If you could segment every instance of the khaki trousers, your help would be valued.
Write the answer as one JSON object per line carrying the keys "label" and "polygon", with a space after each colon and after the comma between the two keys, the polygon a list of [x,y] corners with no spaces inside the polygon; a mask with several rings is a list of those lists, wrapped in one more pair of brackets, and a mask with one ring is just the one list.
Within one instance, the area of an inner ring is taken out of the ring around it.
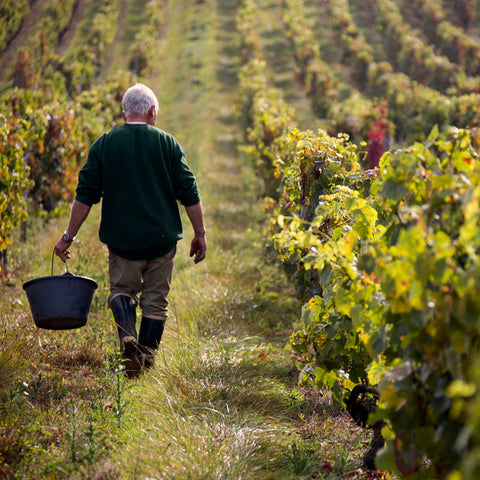
{"label": "khaki trousers", "polygon": [[135,300],[140,306],[143,316],[153,319],[166,321],[168,313],[168,302],[167,298],[170,288],[173,272],[176,247],[164,256],[149,260],[128,260],[109,252],[109,268],[110,294],[108,300],[109,306],[112,299],[119,295],[126,295]]}

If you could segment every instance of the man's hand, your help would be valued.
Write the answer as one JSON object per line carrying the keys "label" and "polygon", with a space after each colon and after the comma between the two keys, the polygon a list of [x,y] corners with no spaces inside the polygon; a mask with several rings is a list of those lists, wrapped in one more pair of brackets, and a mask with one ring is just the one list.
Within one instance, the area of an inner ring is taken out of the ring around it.
{"label": "man's hand", "polygon": [[205,259],[206,255],[207,247],[206,236],[195,236],[191,243],[190,257],[194,256],[194,263],[196,264],[200,262]]}
{"label": "man's hand", "polygon": [[71,245],[72,244],[72,240],[68,241],[64,241],[64,240],[65,239],[61,238],[59,239],[55,246],[55,254],[64,262],[71,257],[70,251],[68,249]]}
{"label": "man's hand", "polygon": [[194,262],[199,263],[205,258],[207,249],[206,234],[203,217],[203,211],[201,201],[196,204],[191,206],[185,207],[187,213],[193,227],[194,233],[194,237],[191,244],[190,257],[194,256]]}
{"label": "man's hand", "polygon": [[70,256],[70,251],[68,250],[81,226],[88,216],[91,207],[75,199],[72,205],[70,216],[67,229],[55,246],[55,253],[64,263]]}

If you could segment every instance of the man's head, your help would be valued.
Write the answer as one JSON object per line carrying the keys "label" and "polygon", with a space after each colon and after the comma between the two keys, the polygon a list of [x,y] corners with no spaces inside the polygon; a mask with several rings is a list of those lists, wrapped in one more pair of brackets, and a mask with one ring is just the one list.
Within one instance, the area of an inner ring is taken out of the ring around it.
{"label": "man's head", "polygon": [[126,91],[123,97],[122,102],[123,118],[127,121],[144,121],[153,125],[155,124],[158,110],[158,101],[155,95],[151,89],[142,83],[137,83]]}

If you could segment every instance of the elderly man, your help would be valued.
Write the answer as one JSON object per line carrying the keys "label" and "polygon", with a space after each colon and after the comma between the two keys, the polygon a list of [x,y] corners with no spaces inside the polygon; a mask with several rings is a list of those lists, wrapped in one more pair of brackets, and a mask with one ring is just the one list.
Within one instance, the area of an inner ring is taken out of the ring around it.
{"label": "elderly man", "polygon": [[[177,201],[184,205],[194,231],[190,252],[196,264],[205,258],[207,248],[202,206],[196,179],[186,162],[183,148],[172,135],[156,127],[158,101],[151,89],[141,83],[128,88],[122,99],[123,118],[125,123],[102,135],[91,146],[86,163],[80,171],[74,200],[67,228],[54,248],[56,253],[64,262],[69,256],[69,248],[82,224],[88,216],[91,206],[103,199],[99,235],[100,240],[108,246],[110,291],[108,302],[116,323],[126,371],[130,378],[136,377],[142,370],[152,365],[154,353],[161,339],[167,317],[167,301],[174,265],[177,241],[183,238],[182,224]],[[138,337],[136,329],[136,308],[139,302],[142,315]]]}

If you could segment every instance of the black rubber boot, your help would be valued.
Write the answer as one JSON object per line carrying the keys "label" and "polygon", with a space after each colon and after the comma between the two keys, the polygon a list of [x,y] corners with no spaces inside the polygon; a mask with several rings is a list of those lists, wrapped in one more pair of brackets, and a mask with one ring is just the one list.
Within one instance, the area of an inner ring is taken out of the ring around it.
{"label": "black rubber boot", "polygon": [[165,325],[165,321],[153,319],[146,317],[142,317],[139,335],[139,344],[141,355],[141,362],[143,367],[147,369],[153,365],[154,360],[154,356],[162,337]]}
{"label": "black rubber boot", "polygon": [[117,327],[120,343],[120,347],[123,359],[123,363],[128,378],[137,378],[141,370],[141,366],[137,355],[138,351],[137,333],[135,328],[136,322],[136,301],[132,298],[126,295],[119,295],[110,300],[110,307],[113,313]]}

